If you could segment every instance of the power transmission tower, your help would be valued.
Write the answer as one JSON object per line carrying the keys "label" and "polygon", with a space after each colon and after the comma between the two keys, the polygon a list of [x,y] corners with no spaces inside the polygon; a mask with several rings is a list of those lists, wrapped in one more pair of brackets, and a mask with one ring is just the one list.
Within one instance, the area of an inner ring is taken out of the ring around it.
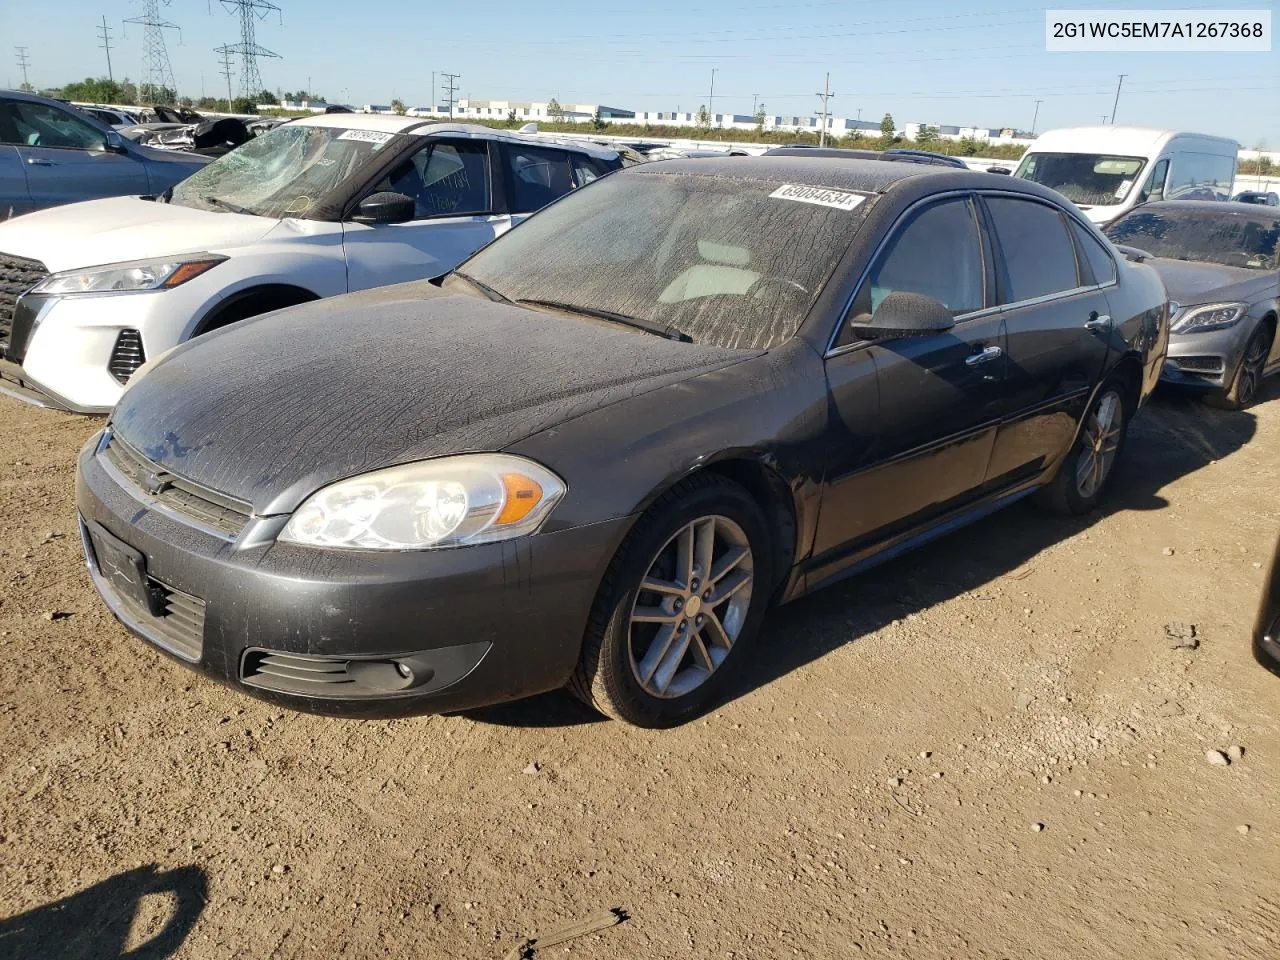
{"label": "power transmission tower", "polygon": [[261,77],[257,63],[259,57],[280,59],[280,55],[257,44],[255,37],[256,22],[265,18],[271,11],[280,14],[280,8],[267,0],[220,0],[225,9],[239,14],[241,33],[240,44],[227,45],[224,49],[241,56],[240,88],[242,96],[255,99],[263,88]]}
{"label": "power transmission tower", "polygon": [[149,98],[155,102],[166,102],[176,95],[176,86],[166,43],[164,31],[168,29],[179,29],[176,24],[166,20],[160,14],[161,3],[167,6],[171,0],[142,0],[143,12],[141,16],[124,20],[125,24],[132,23],[144,26],[143,48],[143,67],[139,85],[139,99],[144,100]]}
{"label": "power transmission tower", "polygon": [[1118,102],[1123,81],[1127,75],[1125,74],[1120,74],[1119,77],[1112,113],[1110,117],[1110,123],[1114,126],[1115,120],[1116,110],[1118,106]]}
{"label": "power transmission tower", "polygon": [[27,69],[29,64],[29,60],[26,46],[18,46],[14,48],[17,52],[17,62],[22,72],[23,79],[22,90],[26,91],[30,89]]}
{"label": "power transmission tower", "polygon": [[446,88],[448,92],[449,118],[453,119],[453,110],[455,102],[455,94],[459,88],[455,82],[462,75],[447,73],[440,74],[447,82]]}
{"label": "power transmission tower", "polygon": [[829,73],[825,74],[824,91],[816,94],[823,101],[822,116],[822,126],[820,132],[820,139],[819,146],[825,146],[826,135],[828,123],[828,105],[829,101],[835,94],[829,88]]}
{"label": "power transmission tower", "polygon": [[104,14],[101,25],[95,28],[102,42],[98,45],[105,50],[108,69],[108,78],[110,82],[114,82],[110,53],[111,45],[111,32],[108,26]]}
{"label": "power transmission tower", "polygon": [[231,61],[234,51],[228,44],[214,49],[221,57],[222,69],[218,72],[227,79],[227,94],[228,112],[233,112],[232,81],[232,77],[234,72],[231,65]]}

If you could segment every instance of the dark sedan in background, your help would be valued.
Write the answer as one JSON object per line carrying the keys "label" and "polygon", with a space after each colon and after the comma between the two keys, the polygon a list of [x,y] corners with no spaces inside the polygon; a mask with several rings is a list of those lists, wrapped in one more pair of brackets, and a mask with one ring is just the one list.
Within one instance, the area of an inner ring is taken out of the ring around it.
{"label": "dark sedan in background", "polygon": [[1280,236],[1280,210],[1258,205],[1230,202],[1163,201],[1140,206],[1109,226],[1106,231],[1113,243],[1134,248],[1151,255],[1150,265],[1161,275],[1171,300],[1178,305],[1170,327],[1169,357],[1163,377],[1168,383],[1205,392],[1206,400],[1229,409],[1240,409],[1255,400],[1264,377],[1280,369],[1280,345],[1275,337],[1280,310],[1280,264],[1277,259]]}
{"label": "dark sedan in background", "polygon": [[1166,342],[1167,298],[1153,270],[1121,259],[1081,214],[1056,193],[1026,181],[921,164],[792,157],[678,160],[625,169],[565,198],[481,251],[437,287],[426,282],[321,302],[233,325],[179,348],[141,372],[79,462],[77,499],[92,578],[113,612],[137,634],[231,686],[296,708],[352,715],[456,710],[567,686],[603,712],[645,726],[676,724],[706,707],[748,659],[765,610],[900,553],[1032,493],[1057,511],[1087,512],[1108,492],[1131,418],[1158,380]]}

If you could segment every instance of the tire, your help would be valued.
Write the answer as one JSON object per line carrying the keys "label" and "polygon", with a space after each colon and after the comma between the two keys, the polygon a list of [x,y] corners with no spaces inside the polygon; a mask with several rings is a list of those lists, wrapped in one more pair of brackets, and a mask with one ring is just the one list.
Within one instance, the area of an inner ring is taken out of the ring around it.
{"label": "tire", "polygon": [[[1082,421],[1076,441],[1051,482],[1036,495],[1037,502],[1046,509],[1065,515],[1079,515],[1092,511],[1106,496],[1123,452],[1133,405],[1127,383],[1121,379],[1113,379],[1104,383],[1092,401]],[[1104,417],[1111,426],[1102,426]]]}
{"label": "tire", "polygon": [[1240,364],[1228,388],[1224,393],[1206,396],[1205,402],[1216,408],[1237,411],[1243,409],[1255,400],[1261,387],[1265,365],[1272,341],[1272,333],[1265,323],[1258,327],[1248,341]]}
{"label": "tire", "polygon": [[[662,496],[631,530],[607,569],[591,612],[578,665],[568,685],[572,693],[607,716],[644,728],[671,727],[696,716],[717,698],[745,660],[756,636],[773,587],[772,538],[763,510],[741,486],[714,474],[701,474],[682,482]],[[707,543],[711,548],[710,570],[722,570],[708,585],[705,557]],[[662,590],[643,589],[642,583],[658,584]],[[689,577],[690,559],[698,564]]]}

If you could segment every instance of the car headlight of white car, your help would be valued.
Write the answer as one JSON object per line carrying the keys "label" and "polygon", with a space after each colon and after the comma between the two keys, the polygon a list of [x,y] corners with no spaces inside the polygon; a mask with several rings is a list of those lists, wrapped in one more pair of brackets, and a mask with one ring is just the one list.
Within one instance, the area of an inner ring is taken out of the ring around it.
{"label": "car headlight of white car", "polygon": [[567,490],[561,478],[533,461],[505,454],[473,454],[395,466],[337,482],[312,494],[293,514],[278,539],[303,545],[343,549],[416,550],[451,547],[507,540],[535,532]]}
{"label": "car headlight of white car", "polygon": [[32,289],[31,293],[60,296],[160,290],[179,286],[201,275],[228,258],[211,254],[192,254],[173,258],[112,264],[55,273],[44,279]]}
{"label": "car headlight of white car", "polygon": [[1189,307],[1175,319],[1170,328],[1170,332],[1174,334],[1207,332],[1232,327],[1238,322],[1248,309],[1248,303],[1228,302]]}

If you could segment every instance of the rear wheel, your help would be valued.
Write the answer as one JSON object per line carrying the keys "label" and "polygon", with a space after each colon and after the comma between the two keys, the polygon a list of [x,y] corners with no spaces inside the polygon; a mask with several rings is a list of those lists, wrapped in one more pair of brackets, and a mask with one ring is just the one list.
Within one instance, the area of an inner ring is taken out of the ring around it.
{"label": "rear wheel", "polygon": [[770,535],[764,514],[747,492],[727,479],[703,474],[679,485],[662,498],[636,525],[609,567],[593,608],[580,660],[569,687],[577,696],[609,716],[644,727],[668,727],[691,718],[713,701],[747,657],[771,592]]}
{"label": "rear wheel", "polygon": [[1264,369],[1272,341],[1272,333],[1264,323],[1254,332],[1246,346],[1243,358],[1231,383],[1224,394],[1207,396],[1206,402],[1222,409],[1241,410],[1255,400],[1262,384]]}
{"label": "rear wheel", "polygon": [[1041,504],[1057,512],[1073,515],[1089,512],[1101,502],[1109,487],[1127,435],[1128,423],[1127,385],[1122,381],[1112,381],[1103,385],[1092,402],[1081,425],[1076,441],[1054,478],[1041,492],[1038,499]]}

